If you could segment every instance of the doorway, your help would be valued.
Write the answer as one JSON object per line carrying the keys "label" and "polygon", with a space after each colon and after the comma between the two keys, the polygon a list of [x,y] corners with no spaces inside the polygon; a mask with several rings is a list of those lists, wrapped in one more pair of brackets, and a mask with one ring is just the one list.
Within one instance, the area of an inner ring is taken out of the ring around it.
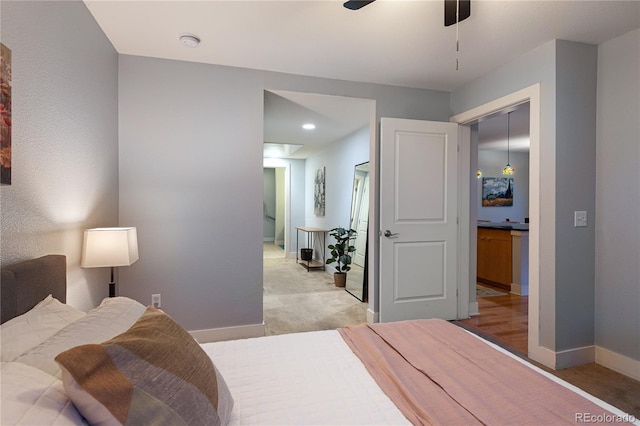
{"label": "doorway", "polygon": [[[488,338],[525,355],[528,347],[528,256],[529,188],[529,102],[492,114],[472,126],[472,158],[477,159],[477,165],[474,169],[477,185],[472,185],[471,191],[474,196],[471,205],[475,207],[477,219],[477,285],[476,289],[477,315],[460,322]],[[497,184],[506,182],[508,198],[495,195]],[[513,174],[505,174],[503,170],[509,163]]]}
{"label": "doorway", "polygon": [[[318,306],[341,308],[336,312],[323,315],[337,320],[358,314],[362,323],[366,318],[367,305],[355,299],[342,288],[335,287],[333,280],[333,270],[330,264],[324,271],[320,268],[309,271],[297,264],[296,246],[307,247],[297,240],[297,227],[324,229],[349,226],[352,201],[352,186],[355,165],[369,160],[370,139],[376,135],[372,130],[375,101],[316,94],[266,90],[264,94],[264,153],[263,168],[275,167],[276,179],[279,167],[285,167],[285,196],[284,257],[280,259],[268,259],[263,246],[263,301],[264,319],[268,333],[278,333],[282,330],[295,331],[307,331],[317,327],[321,329],[328,326],[320,319]],[[326,209],[321,214],[314,209],[314,178],[318,170],[326,170]],[[278,221],[278,215],[271,212],[269,197],[265,195],[264,225]],[[323,253],[328,253],[326,247],[313,247],[312,259],[320,261]],[[275,231],[264,238],[277,243],[281,239]],[[270,171],[265,173],[265,189],[268,184]],[[285,286],[289,277],[292,284]],[[328,300],[317,300],[324,297]]]}
{"label": "doorway", "polygon": [[[529,137],[530,141],[529,162],[529,215],[530,219],[529,228],[528,278],[529,284],[527,306],[528,328],[527,333],[528,340],[527,356],[548,366],[549,360],[545,348],[541,347],[539,341],[539,319],[540,305],[539,282],[539,257],[540,237],[539,220],[541,207],[540,202],[540,138],[541,130],[540,117],[541,105],[540,84],[535,84],[455,116],[450,120],[466,127],[470,127],[486,117],[512,107],[529,102]],[[475,288],[477,280],[476,273],[477,244],[476,231],[478,216],[477,208],[472,205],[469,212],[470,233],[469,238],[469,257],[470,263],[469,284],[470,288]],[[478,309],[477,301],[470,300],[470,313]],[[472,167],[477,166],[477,160],[471,162]],[[473,189],[478,182],[470,182]],[[469,180],[476,181],[475,175]]]}

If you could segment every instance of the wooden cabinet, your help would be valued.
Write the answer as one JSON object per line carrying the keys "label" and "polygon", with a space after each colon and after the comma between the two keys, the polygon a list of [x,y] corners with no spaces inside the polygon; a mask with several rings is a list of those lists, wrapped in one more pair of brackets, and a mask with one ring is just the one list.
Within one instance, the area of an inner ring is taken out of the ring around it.
{"label": "wooden cabinet", "polygon": [[503,229],[483,228],[479,227],[477,230],[477,280],[509,290],[511,289],[512,277],[512,239],[510,230]]}

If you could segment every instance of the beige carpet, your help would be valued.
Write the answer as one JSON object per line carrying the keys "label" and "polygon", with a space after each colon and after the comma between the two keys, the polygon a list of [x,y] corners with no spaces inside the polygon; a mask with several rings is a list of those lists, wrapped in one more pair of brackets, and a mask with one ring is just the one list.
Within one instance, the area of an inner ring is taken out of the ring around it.
{"label": "beige carpet", "polygon": [[332,276],[321,270],[308,272],[293,259],[270,257],[263,259],[264,318],[267,335],[272,335],[308,331],[334,329],[347,325],[366,322],[366,314],[367,304],[359,301],[343,289],[335,287]]}

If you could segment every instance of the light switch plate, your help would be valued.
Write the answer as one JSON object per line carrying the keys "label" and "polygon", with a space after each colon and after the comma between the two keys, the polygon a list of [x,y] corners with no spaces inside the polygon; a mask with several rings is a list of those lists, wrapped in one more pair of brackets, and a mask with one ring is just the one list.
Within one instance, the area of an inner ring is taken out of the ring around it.
{"label": "light switch plate", "polygon": [[586,227],[587,225],[587,212],[585,211],[575,211],[574,214],[574,227]]}

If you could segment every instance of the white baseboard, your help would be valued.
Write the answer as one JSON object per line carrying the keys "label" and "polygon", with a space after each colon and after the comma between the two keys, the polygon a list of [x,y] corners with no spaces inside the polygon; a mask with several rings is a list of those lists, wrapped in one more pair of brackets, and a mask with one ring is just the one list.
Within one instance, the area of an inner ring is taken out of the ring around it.
{"label": "white baseboard", "polygon": [[595,346],[589,346],[577,348],[556,352],[553,351],[544,347],[529,345],[528,357],[533,360],[542,364],[552,369],[562,369],[576,366],[595,362]]}
{"label": "white baseboard", "polygon": [[479,315],[479,307],[478,302],[471,302],[473,303],[469,303],[469,316],[475,316]]}
{"label": "white baseboard", "polygon": [[265,335],[265,326],[264,323],[258,324],[220,328],[210,329],[194,330],[188,332],[200,343],[204,343],[220,341],[242,339],[256,337],[261,337]]}
{"label": "white baseboard", "polygon": [[588,346],[564,351],[555,352],[543,347],[530,347],[528,357],[552,369],[562,369],[577,366],[594,362],[605,367],[636,380],[640,380],[640,361],[625,356],[599,346]]}
{"label": "white baseboard", "polygon": [[640,380],[640,361],[630,358],[599,346],[595,346],[595,362],[605,367],[632,378],[636,380]]}
{"label": "white baseboard", "polygon": [[379,322],[379,313],[375,312],[373,312],[369,307],[366,312],[367,319],[367,323],[370,324],[376,323]]}
{"label": "white baseboard", "polygon": [[528,353],[528,358],[529,358],[547,367],[552,369],[556,369],[556,353],[544,347],[540,346],[535,346],[531,344],[531,340],[529,340]]}
{"label": "white baseboard", "polygon": [[595,361],[595,346],[591,345],[585,347],[575,348],[567,350],[556,352],[556,362],[555,360],[556,369],[562,369],[596,362]]}

